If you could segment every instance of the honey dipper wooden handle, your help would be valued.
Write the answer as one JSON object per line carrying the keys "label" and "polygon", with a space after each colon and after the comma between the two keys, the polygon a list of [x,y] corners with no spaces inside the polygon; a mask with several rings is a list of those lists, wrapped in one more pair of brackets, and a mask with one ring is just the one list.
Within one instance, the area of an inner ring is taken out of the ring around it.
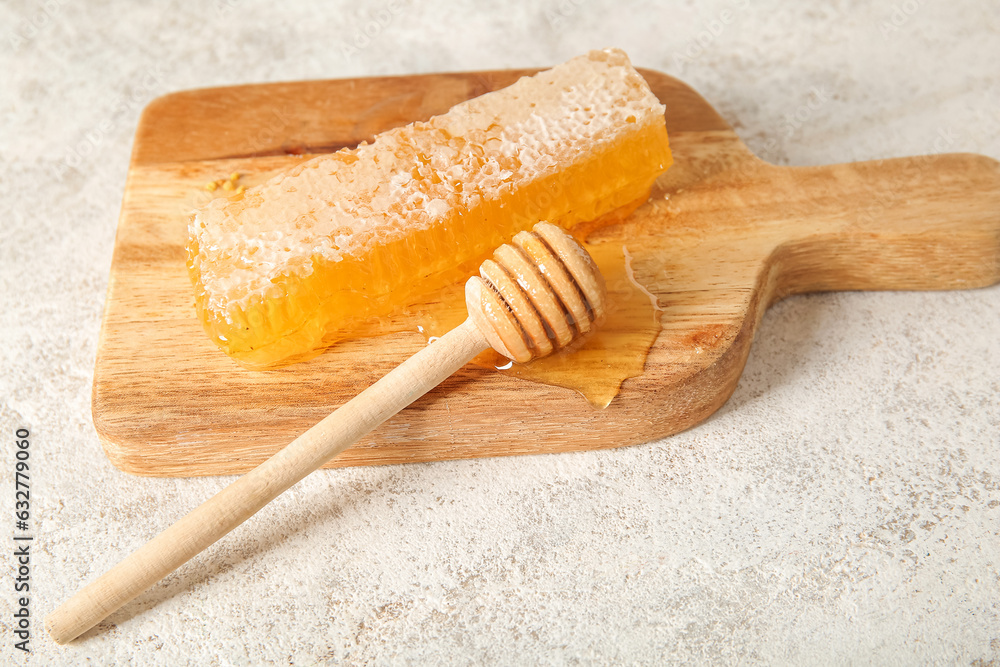
{"label": "honey dipper wooden handle", "polygon": [[272,457],[182,518],[72,597],[45,618],[46,629],[56,642],[61,644],[73,640],[245,521],[277,496],[444,380],[489,346],[484,337],[470,319],[422,349],[380,380],[304,433]]}
{"label": "honey dipper wooden handle", "polygon": [[[509,245],[502,246],[481,272],[482,277],[472,277],[467,284],[468,320],[409,358],[387,375],[291,442],[288,446],[201,505],[61,605],[44,620],[46,628],[57,644],[71,641],[248,519],[273,499],[437,385],[490,346],[520,362],[552,351],[583,335],[604,317],[606,290],[602,276],[586,251],[558,228],[543,221],[532,230],[518,233]],[[564,329],[564,335],[544,349],[532,343],[531,332]]]}

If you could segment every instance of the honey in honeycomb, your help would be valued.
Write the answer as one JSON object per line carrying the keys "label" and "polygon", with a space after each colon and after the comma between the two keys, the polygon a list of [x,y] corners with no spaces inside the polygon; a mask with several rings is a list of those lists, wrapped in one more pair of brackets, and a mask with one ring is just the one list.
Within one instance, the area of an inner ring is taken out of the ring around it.
{"label": "honey in honeycomb", "polygon": [[471,266],[515,234],[543,219],[567,227],[633,208],[646,199],[653,181],[672,163],[661,106],[623,52],[611,49],[590,53],[502,89],[456,105],[446,114],[379,134],[372,143],[309,160],[231,198],[217,198],[194,213],[189,226],[188,263],[198,315],[211,339],[237,362],[249,368],[264,368],[306,358],[334,341],[347,336],[361,322],[381,316],[471,272]]}

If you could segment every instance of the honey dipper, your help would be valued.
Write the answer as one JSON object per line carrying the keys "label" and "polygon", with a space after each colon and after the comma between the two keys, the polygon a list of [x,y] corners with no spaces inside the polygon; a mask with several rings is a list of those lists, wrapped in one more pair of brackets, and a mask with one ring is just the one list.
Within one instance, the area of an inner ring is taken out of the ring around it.
{"label": "honey dipper", "polygon": [[586,251],[559,228],[547,223],[538,223],[531,232],[521,232],[481,265],[480,277],[471,277],[466,285],[467,320],[420,351],[290,443],[285,448],[199,506],[58,607],[45,620],[46,629],[58,644],[73,640],[248,519],[269,502],[434,387],[489,347],[520,363],[551,353],[585,334],[604,317],[606,294],[603,278]]}

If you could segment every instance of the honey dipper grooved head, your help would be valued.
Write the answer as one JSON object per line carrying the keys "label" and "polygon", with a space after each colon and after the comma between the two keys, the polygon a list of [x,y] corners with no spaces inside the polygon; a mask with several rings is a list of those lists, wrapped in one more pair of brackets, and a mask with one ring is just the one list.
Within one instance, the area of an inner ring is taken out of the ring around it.
{"label": "honey dipper grooved head", "polygon": [[466,303],[470,317],[493,348],[508,358],[521,363],[543,356],[562,348],[588,332],[605,317],[606,291],[603,277],[587,252],[559,227],[542,221],[532,229],[515,235],[511,243],[499,247],[492,258],[482,264],[479,277],[470,278],[466,285]]}

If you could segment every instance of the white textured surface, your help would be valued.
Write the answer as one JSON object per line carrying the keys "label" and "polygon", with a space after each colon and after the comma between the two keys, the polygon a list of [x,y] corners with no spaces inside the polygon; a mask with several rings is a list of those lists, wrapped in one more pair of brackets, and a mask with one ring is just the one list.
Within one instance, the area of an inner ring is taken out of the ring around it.
{"label": "white textured surface", "polygon": [[[1000,659],[1000,288],[948,293],[837,294],[800,297],[779,304],[766,317],[733,400],[704,425],[662,442],[602,452],[330,471],[313,475],[234,534],[72,646],[57,648],[42,635],[41,616],[228,480],[155,480],[121,474],[104,459],[90,420],[90,383],[114,233],[131,140],[141,106],[162,92],[216,84],[554,64],[591,48],[620,45],[637,64],[679,75],[706,96],[760,155],[778,163],[815,164],[946,151],[973,151],[1000,159],[1000,14],[992,2],[807,3],[719,0],[670,4],[562,0],[480,9],[471,4],[318,3],[222,0],[198,10],[174,3],[89,3],[55,0],[0,4],[0,338],[3,342],[0,532],[9,554],[13,529],[12,432],[21,425],[32,429],[32,498],[37,538],[32,566],[33,664],[664,664],[996,664]],[[5,554],[0,571],[0,663],[25,664],[10,634],[13,560]],[[364,27],[381,12],[388,24],[365,43]]]}

